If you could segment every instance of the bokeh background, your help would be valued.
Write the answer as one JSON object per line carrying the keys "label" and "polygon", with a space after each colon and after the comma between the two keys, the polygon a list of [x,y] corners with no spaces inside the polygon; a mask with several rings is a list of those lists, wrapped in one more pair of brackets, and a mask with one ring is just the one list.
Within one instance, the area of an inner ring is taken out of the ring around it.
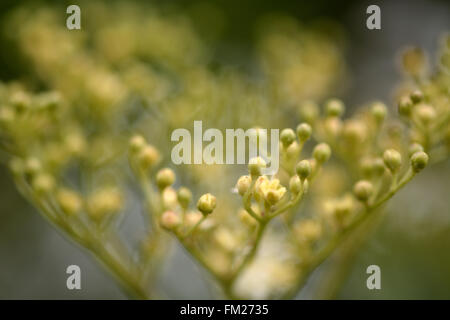
{"label": "bokeh background", "polygon": [[[241,68],[247,68],[252,45],[253,31],[260,17],[269,13],[287,14],[305,23],[325,19],[336,21],[343,35],[345,59],[348,69],[338,94],[352,108],[372,99],[380,99],[392,106],[393,90],[402,78],[397,62],[399,50],[409,45],[422,47],[433,57],[436,52],[439,36],[450,29],[450,3],[444,0],[356,1],[263,1],[257,0],[175,1],[156,2],[157,6],[175,7],[191,19],[196,30],[213,49],[217,59]],[[450,164],[448,160],[428,169],[397,195],[387,208],[387,215],[372,237],[354,257],[346,270],[346,281],[335,297],[342,299],[450,299]],[[68,241],[52,228],[18,193],[5,167],[0,166],[0,299],[121,299],[125,297],[108,275],[103,272],[88,254]],[[169,299],[203,299],[211,297],[204,278],[198,269],[181,250],[176,250],[160,281]],[[7,39],[0,37],[0,80],[5,81],[22,77],[27,71],[9,50]],[[66,287],[66,266],[76,264],[82,268],[82,291],[69,291]],[[369,291],[366,286],[366,267],[372,264],[380,265],[382,274],[382,290]],[[374,3],[381,7],[382,30],[371,30],[366,29],[366,7]],[[2,0],[0,4],[0,22],[13,8],[27,4],[20,1]],[[320,268],[309,282],[310,287],[318,285],[314,280],[320,277]],[[313,298],[306,289],[298,298]],[[185,276],[173,278],[173,273]],[[51,0],[42,4],[51,5]]]}

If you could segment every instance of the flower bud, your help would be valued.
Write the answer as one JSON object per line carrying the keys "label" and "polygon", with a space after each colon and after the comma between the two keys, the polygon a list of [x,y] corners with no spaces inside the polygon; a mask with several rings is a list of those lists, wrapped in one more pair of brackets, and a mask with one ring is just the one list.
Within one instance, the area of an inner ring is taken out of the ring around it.
{"label": "flower bud", "polygon": [[25,171],[27,174],[34,175],[41,171],[42,168],[40,160],[36,158],[32,157],[27,159],[25,165]]}
{"label": "flower bud", "polygon": [[345,110],[345,107],[342,101],[338,99],[331,99],[326,102],[326,113],[328,117],[341,117]]}
{"label": "flower bud", "polygon": [[296,137],[296,136],[293,130],[289,128],[285,128],[287,129],[283,129],[280,135],[280,139],[282,143],[284,148],[286,148],[293,143]]}
{"label": "flower bud", "polygon": [[129,147],[131,152],[136,153],[140,152],[146,145],[146,142],[144,138],[140,135],[136,135],[132,137],[129,142]]}
{"label": "flower bud", "polygon": [[412,102],[415,104],[422,102],[424,98],[423,92],[419,90],[415,90],[411,93],[410,97]]}
{"label": "flower bud", "polygon": [[122,195],[119,190],[113,187],[107,187],[98,190],[89,197],[87,201],[87,211],[90,217],[96,221],[100,221],[107,215],[113,214],[119,211],[122,207],[123,203],[123,199]]}
{"label": "flower bud", "polygon": [[358,182],[357,182],[354,187],[353,192],[357,199],[361,201],[366,202],[373,193],[373,184],[366,180],[362,180]]}
{"label": "flower bud", "polygon": [[300,178],[302,181],[306,179],[310,175],[312,170],[310,162],[307,160],[301,160],[296,166],[296,170],[297,174]]}
{"label": "flower bud", "polygon": [[410,98],[411,97],[405,96],[403,97],[401,97],[398,103],[398,110],[399,114],[403,116],[408,117],[411,115],[413,104]]}
{"label": "flower bud", "polygon": [[32,182],[32,186],[36,193],[46,193],[51,192],[55,185],[55,181],[53,177],[53,176],[50,175],[45,173],[40,173],[35,176],[35,177]]}
{"label": "flower bud", "polygon": [[385,104],[381,102],[376,102],[372,105],[371,110],[371,112],[377,123],[381,123],[385,118],[387,113],[387,109]]}
{"label": "flower bud", "polygon": [[298,175],[295,175],[291,177],[289,184],[289,189],[292,194],[296,195],[301,191],[302,187],[302,183]]}
{"label": "flower bud", "polygon": [[193,212],[189,212],[185,215],[184,220],[185,225],[187,228],[191,228],[195,226],[202,218],[203,217],[202,213],[195,211],[191,211]]}
{"label": "flower bud", "polygon": [[379,177],[379,176],[383,175],[386,169],[384,161],[380,158],[377,158],[372,161],[372,172],[375,177]]}
{"label": "flower bud", "polygon": [[420,121],[425,125],[427,125],[436,118],[436,113],[434,109],[434,108],[429,105],[423,104],[419,105],[418,105],[415,111],[415,113]]}
{"label": "flower bud", "polygon": [[322,227],[320,223],[314,220],[310,219],[309,220],[305,220],[298,223],[294,226],[294,232],[297,238],[301,241],[309,242],[309,243],[317,241],[322,235]]}
{"label": "flower bud", "polygon": [[212,213],[216,206],[216,197],[209,193],[202,195],[199,199],[197,203],[197,207],[200,212],[204,215],[206,215]]}
{"label": "flower bud", "polygon": [[156,176],[156,183],[159,189],[162,190],[169,186],[173,184],[175,180],[175,176],[174,172],[170,169],[169,168],[165,168],[160,170],[159,170]]}
{"label": "flower bud", "polygon": [[421,151],[414,153],[411,157],[411,164],[414,171],[416,173],[420,171],[425,168],[427,164],[429,159],[428,155],[424,152],[422,151]]}
{"label": "flower bud", "polygon": [[402,163],[402,159],[400,153],[397,151],[393,149],[389,149],[384,152],[383,157],[384,162],[386,166],[390,169],[390,171],[394,173],[395,172],[400,168]]}
{"label": "flower bud", "polygon": [[160,158],[160,156],[158,150],[154,147],[150,145],[147,145],[142,147],[138,154],[138,158],[139,164],[140,165],[142,169],[146,170],[154,166],[159,162]]}
{"label": "flower bud", "polygon": [[181,187],[178,191],[177,196],[178,202],[182,208],[187,209],[189,205],[192,200],[192,195],[191,191],[187,188],[185,187]]}
{"label": "flower bud", "polygon": [[250,186],[252,181],[251,176],[247,175],[244,175],[239,178],[237,182],[236,187],[238,191],[238,193],[242,196],[246,193]]}
{"label": "flower bud", "polygon": [[167,230],[173,230],[179,225],[181,221],[179,216],[174,212],[170,210],[166,211],[161,215],[160,222],[161,227]]}
{"label": "flower bud", "polygon": [[73,191],[66,189],[61,189],[56,193],[56,198],[60,207],[61,207],[62,211],[68,215],[73,215],[77,213],[81,210],[82,204],[82,200],[79,194]]}
{"label": "flower bud", "polygon": [[248,166],[249,172],[251,175],[252,176],[260,176],[261,174],[261,170],[266,167],[266,163],[263,158],[259,157],[255,157],[255,158],[250,159]]}
{"label": "flower bud", "polygon": [[425,70],[426,60],[425,56],[423,52],[420,48],[410,48],[404,52],[402,56],[402,62],[404,70],[409,74],[413,76],[418,76]]}
{"label": "flower bud", "polygon": [[306,123],[302,123],[298,125],[296,131],[297,131],[297,135],[299,139],[300,142],[304,142],[308,140],[310,137],[312,133],[312,129],[310,125]]}
{"label": "flower bud", "polygon": [[168,210],[171,209],[175,209],[178,203],[177,198],[177,193],[174,188],[170,187],[167,187],[162,190],[162,198],[161,196],[163,207]]}
{"label": "flower bud", "polygon": [[328,144],[324,143],[320,143],[314,148],[313,152],[313,156],[316,161],[320,164],[325,162],[330,158],[331,154],[331,150]]}
{"label": "flower bud", "polygon": [[417,152],[424,151],[424,150],[423,146],[418,143],[414,143],[409,147],[408,152],[410,157]]}

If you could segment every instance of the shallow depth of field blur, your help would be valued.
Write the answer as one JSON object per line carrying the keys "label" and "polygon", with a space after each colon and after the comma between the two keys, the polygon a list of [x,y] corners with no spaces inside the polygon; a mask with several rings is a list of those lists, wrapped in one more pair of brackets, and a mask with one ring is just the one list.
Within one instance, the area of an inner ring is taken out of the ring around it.
{"label": "shallow depth of field blur", "polygon": [[[139,130],[147,132],[151,143],[163,150],[165,163],[170,164],[170,131],[180,127],[192,127],[193,120],[204,120],[204,128],[240,128],[257,123],[270,128],[295,127],[299,121],[295,110],[267,107],[257,84],[261,69],[270,74],[272,68],[280,71],[288,60],[301,54],[306,62],[296,69],[290,65],[285,72],[276,72],[270,80],[277,83],[277,94],[320,101],[335,96],[344,100],[349,112],[370,101],[381,100],[388,106],[390,114],[395,114],[394,97],[403,77],[398,62],[398,53],[407,46],[418,46],[425,50],[433,64],[441,35],[450,30],[450,1],[426,0],[372,2],[362,1],[261,1],[216,0],[212,1],[158,1],[137,13],[141,16],[156,14],[175,16],[171,24],[154,24],[159,30],[146,30],[144,24],[139,32],[155,34],[167,50],[154,50],[155,57],[166,62],[176,72],[183,72],[189,63],[193,86],[190,97],[192,104],[204,103],[199,112],[194,105],[190,113],[179,112],[184,107],[171,100],[170,107],[143,113],[136,112],[129,117],[148,117],[156,119],[153,128],[139,128],[139,119],[134,122]],[[345,282],[335,295],[339,299],[450,299],[450,163],[448,159],[422,172],[389,202],[384,219],[372,236],[348,263]],[[0,154],[0,299],[121,299],[126,297],[89,255],[56,232],[19,194],[4,163],[5,154]],[[52,66],[35,67],[30,61],[46,54],[51,57],[54,52],[39,52],[30,39],[18,47],[19,29],[32,22],[33,14],[20,14],[20,7],[36,12],[36,19],[47,20],[37,13],[43,7],[59,9],[59,23],[64,27],[66,17],[64,1],[26,2],[3,0],[0,5],[0,81],[20,80],[37,90],[46,88],[37,79]],[[179,247],[175,246],[158,284],[167,299],[212,299],[204,274]],[[99,55],[113,65],[127,54],[127,22],[118,33],[107,29],[108,20],[89,12],[89,6],[81,4],[82,28],[85,24],[98,31],[94,37]],[[239,175],[233,172],[231,179],[223,172],[212,170],[185,173],[184,180],[195,186],[196,196],[211,191],[219,195],[231,189]],[[161,83],[157,75],[147,74],[148,83],[139,83],[139,77],[148,70],[132,60],[120,65],[126,65],[127,78],[136,90],[151,93],[154,105],[164,105],[164,96],[171,83]],[[66,267],[72,264],[80,265],[82,272],[82,291],[69,291],[66,287]],[[366,7],[371,4],[380,4],[382,30],[367,30],[366,25]],[[307,53],[289,44],[282,51],[278,46],[285,44],[283,37],[269,36],[279,30],[291,32],[306,42]],[[208,101],[195,101],[202,90],[215,90],[214,85],[229,88],[223,95],[240,97],[243,91],[248,101],[239,101],[215,95]],[[380,266],[382,290],[368,290],[366,286],[366,267],[373,264]],[[72,85],[54,69],[48,82],[70,94]],[[203,69],[191,67],[206,58],[211,72],[220,69],[223,74],[212,84]],[[320,267],[298,298],[315,298],[308,289],[308,285],[320,292],[319,284],[313,280],[320,278]],[[127,190],[129,212],[141,209],[133,201],[134,189]],[[182,42],[164,43],[164,32],[175,34]],[[117,19],[132,19],[136,11],[122,10]],[[136,224],[132,221],[125,227],[132,236]],[[111,1],[115,7],[130,1]],[[254,103],[259,105],[259,111],[252,113]],[[263,69],[257,64],[264,60]],[[223,101],[234,105],[230,108]]]}

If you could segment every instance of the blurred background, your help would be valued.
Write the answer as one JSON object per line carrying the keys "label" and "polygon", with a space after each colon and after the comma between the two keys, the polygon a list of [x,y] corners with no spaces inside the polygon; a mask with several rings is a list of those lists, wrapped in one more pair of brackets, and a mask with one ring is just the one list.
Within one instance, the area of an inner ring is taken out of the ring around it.
{"label": "blurred background", "polygon": [[[391,1],[349,1],[341,2],[321,0],[313,1],[268,1],[254,0],[178,1],[172,0],[156,5],[166,11],[175,8],[189,19],[200,36],[212,49],[213,61],[230,64],[239,69],[252,69],[251,61],[255,29],[261,17],[275,14],[288,15],[306,24],[324,21],[332,23],[342,49],[346,66],[337,86],[328,92],[330,96],[336,94],[344,100],[350,109],[375,99],[382,100],[392,107],[393,91],[402,78],[397,61],[399,51],[406,46],[413,45],[426,49],[432,61],[438,45],[439,36],[450,29],[450,3],[446,1],[407,0]],[[387,215],[372,237],[351,261],[344,284],[337,294],[337,299],[450,299],[450,201],[448,197],[450,186],[450,162],[446,161],[426,170],[396,196],[387,207]],[[69,242],[50,226],[18,193],[5,167],[0,166],[0,299],[121,299],[125,297],[108,275],[103,272],[86,252]],[[168,299],[201,299],[212,298],[204,278],[187,256],[180,250],[176,250],[161,280]],[[4,33],[0,39],[0,80],[7,81],[27,76],[27,68],[11,49]],[[69,291],[66,287],[66,267],[71,264],[80,265],[82,272],[82,291]],[[382,289],[369,291],[366,286],[366,267],[372,264],[380,265],[382,277]],[[381,7],[381,30],[367,30],[366,25],[366,7],[375,3]],[[21,1],[3,0],[0,4],[0,22],[16,7],[28,4]],[[320,269],[313,276],[309,285],[313,286],[320,275]],[[306,289],[298,298],[312,298]],[[61,10],[62,24],[67,15]],[[53,6],[52,0],[41,4]],[[174,273],[186,276],[173,278]],[[8,34],[14,34],[15,30],[8,30]],[[81,6],[83,27],[83,7]]]}

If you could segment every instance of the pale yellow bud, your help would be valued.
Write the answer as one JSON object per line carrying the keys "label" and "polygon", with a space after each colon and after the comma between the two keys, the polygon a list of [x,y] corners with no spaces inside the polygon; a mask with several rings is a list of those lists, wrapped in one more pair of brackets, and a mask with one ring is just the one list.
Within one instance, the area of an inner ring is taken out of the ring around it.
{"label": "pale yellow bud", "polygon": [[175,174],[172,170],[168,168],[164,168],[159,171],[158,172],[156,176],[156,183],[159,189],[162,190],[171,185],[175,182]]}
{"label": "pale yellow bud", "polygon": [[170,210],[169,210],[167,211],[166,211],[161,215],[160,222],[161,227],[167,230],[173,230],[177,228],[180,224],[181,220],[179,216],[174,212]]}
{"label": "pale yellow bud", "polygon": [[238,191],[238,193],[242,196],[246,193],[249,188],[251,184],[252,180],[251,176],[247,175],[244,175],[239,178],[237,182],[236,187]]}
{"label": "pale yellow bud", "polygon": [[216,197],[209,193],[202,195],[199,199],[197,203],[197,207],[199,211],[205,215],[212,213],[216,206]]}
{"label": "pale yellow bud", "polygon": [[77,193],[68,189],[61,189],[57,191],[56,197],[58,202],[60,207],[61,207],[62,211],[69,215],[73,215],[77,213],[81,210],[82,206],[82,201],[81,196]]}

